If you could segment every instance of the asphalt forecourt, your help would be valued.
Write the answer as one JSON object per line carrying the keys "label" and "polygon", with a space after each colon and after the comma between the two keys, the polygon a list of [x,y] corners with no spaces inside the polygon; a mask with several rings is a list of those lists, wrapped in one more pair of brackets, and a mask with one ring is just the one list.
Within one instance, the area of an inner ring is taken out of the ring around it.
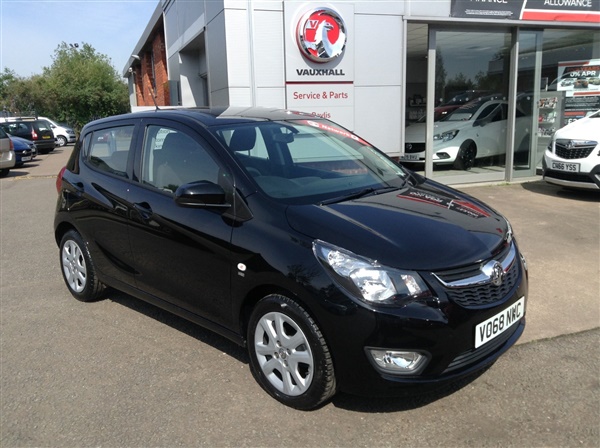
{"label": "asphalt forecourt", "polygon": [[599,284],[600,206],[598,195],[564,190],[539,181],[520,184],[464,187],[460,189],[488,203],[511,221],[519,245],[528,262],[530,283],[526,306],[527,329],[518,343],[484,373],[435,394],[390,399],[368,399],[339,393],[331,402],[313,412],[295,411],[269,398],[250,376],[246,351],[214,334],[122,293],[109,290],[104,301],[85,304],[73,300],[62,280],[52,226],[56,198],[55,177],[73,149],[69,145],[42,156],[0,180],[1,217],[0,340],[1,374],[0,445],[5,447],[43,445],[198,446],[598,446],[600,310],[598,303]]}

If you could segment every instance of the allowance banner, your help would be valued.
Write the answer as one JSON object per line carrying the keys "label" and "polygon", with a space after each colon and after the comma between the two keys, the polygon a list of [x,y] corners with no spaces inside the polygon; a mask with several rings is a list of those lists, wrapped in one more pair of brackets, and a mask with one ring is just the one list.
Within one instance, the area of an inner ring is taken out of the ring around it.
{"label": "allowance banner", "polygon": [[583,22],[598,23],[600,19],[600,0],[452,0],[451,7],[451,17],[468,18],[509,19],[515,20],[538,21]]}

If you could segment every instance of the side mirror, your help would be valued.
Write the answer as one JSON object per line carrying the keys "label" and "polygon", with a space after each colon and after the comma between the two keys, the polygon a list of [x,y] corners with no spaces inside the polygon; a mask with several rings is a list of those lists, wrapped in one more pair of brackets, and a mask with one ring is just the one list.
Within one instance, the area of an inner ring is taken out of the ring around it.
{"label": "side mirror", "polygon": [[209,181],[199,181],[182,185],[176,190],[174,199],[177,204],[184,207],[215,208],[227,209],[232,206],[226,200],[226,193],[222,187]]}

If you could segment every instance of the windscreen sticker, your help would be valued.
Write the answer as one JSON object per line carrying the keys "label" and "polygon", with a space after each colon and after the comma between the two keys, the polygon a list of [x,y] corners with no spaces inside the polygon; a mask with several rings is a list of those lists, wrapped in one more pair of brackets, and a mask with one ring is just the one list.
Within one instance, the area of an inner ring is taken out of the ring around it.
{"label": "windscreen sticker", "polygon": [[329,132],[331,132],[344,137],[350,138],[366,146],[370,146],[368,143],[349,131],[331,126],[331,125],[311,120],[302,120],[301,123]]}

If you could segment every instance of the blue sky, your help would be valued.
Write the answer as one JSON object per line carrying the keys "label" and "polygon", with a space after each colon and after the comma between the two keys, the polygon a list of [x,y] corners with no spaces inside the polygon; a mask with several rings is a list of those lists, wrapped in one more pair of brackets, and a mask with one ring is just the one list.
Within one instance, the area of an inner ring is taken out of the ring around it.
{"label": "blue sky", "polygon": [[160,0],[0,0],[0,69],[2,73],[6,67],[14,71],[17,75],[25,77],[43,73],[43,67],[52,66],[54,52],[61,42],[72,43],[88,43],[99,53],[106,55],[120,75],[134,48],[141,36]]}

